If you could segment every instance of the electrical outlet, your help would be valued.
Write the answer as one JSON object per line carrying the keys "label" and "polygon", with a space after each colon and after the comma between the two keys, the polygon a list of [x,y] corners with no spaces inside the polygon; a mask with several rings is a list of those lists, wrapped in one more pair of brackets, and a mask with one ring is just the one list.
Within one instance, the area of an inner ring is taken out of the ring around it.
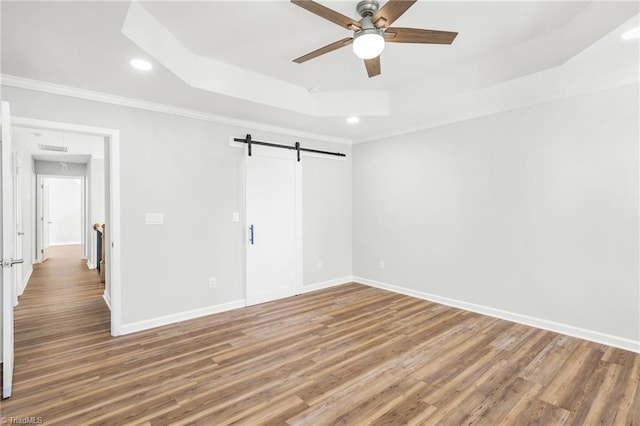
{"label": "electrical outlet", "polygon": [[212,288],[216,288],[217,284],[216,277],[211,277],[209,280],[209,287]]}
{"label": "electrical outlet", "polygon": [[323,268],[323,263],[320,259],[318,262],[317,260],[317,270],[322,270]]}
{"label": "electrical outlet", "polygon": [[379,269],[385,269],[385,262],[382,260],[380,260],[379,263]]}

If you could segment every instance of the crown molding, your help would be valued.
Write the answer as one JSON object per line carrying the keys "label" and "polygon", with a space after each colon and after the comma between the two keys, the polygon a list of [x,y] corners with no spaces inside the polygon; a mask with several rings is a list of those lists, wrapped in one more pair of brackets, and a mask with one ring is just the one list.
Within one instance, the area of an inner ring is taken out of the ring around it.
{"label": "crown molding", "polygon": [[353,140],[334,136],[301,131],[295,129],[219,115],[206,113],[194,110],[105,93],[37,80],[28,79],[12,75],[0,74],[0,85],[48,93],[98,102],[133,108],[156,112],[177,116],[256,130],[328,142],[351,145]]}

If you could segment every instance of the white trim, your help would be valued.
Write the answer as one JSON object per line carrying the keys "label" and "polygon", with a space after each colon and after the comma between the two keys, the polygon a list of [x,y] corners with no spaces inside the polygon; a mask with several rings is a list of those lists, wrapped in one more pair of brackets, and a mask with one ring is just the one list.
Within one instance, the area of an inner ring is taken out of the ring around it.
{"label": "white trim", "polygon": [[111,311],[111,299],[109,294],[105,291],[104,293],[103,291],[103,299],[105,302],[109,310]]}
{"label": "white trim", "polygon": [[202,317],[245,307],[246,304],[244,299],[238,300],[188,311],[155,318],[122,325],[120,329],[121,334],[127,334],[150,329],[174,323]]}
{"label": "white trim", "polygon": [[302,286],[296,287],[294,292],[292,294],[291,289],[282,289],[267,293],[262,293],[258,295],[250,300],[247,300],[247,306],[265,302],[278,300],[292,296],[305,294],[307,293],[353,282],[353,277],[349,276],[343,277]]}
{"label": "white trim", "polygon": [[72,241],[68,242],[51,242],[50,241],[49,246],[58,246],[77,245],[81,245],[81,241]]}
{"label": "white trim", "polygon": [[0,74],[0,83],[3,85],[18,88],[37,91],[122,106],[168,114],[182,117],[195,119],[262,131],[277,133],[329,142],[351,145],[351,139],[307,132],[289,128],[213,114],[152,102],[83,89],[43,81],[28,79],[10,75]]}
{"label": "white trim", "polygon": [[634,352],[640,353],[640,341],[635,341],[617,336],[577,327],[570,325],[512,312],[435,295],[423,292],[389,284],[365,278],[353,276],[355,282],[405,295],[411,296],[441,304],[474,312],[489,316],[514,322],[574,337]]}
{"label": "white trim", "polygon": [[116,336],[121,334],[120,330],[121,324],[121,266],[120,231],[121,227],[120,204],[120,154],[119,150],[120,144],[119,131],[115,131],[105,136],[109,138],[109,163],[105,165],[105,170],[109,170],[110,181],[109,182],[109,199],[108,224],[109,228],[106,228],[106,237],[104,258],[112,260],[107,262],[107,267],[105,271],[106,279],[105,285],[110,291],[112,311],[111,320],[111,335]]}
{"label": "white trim", "polygon": [[283,288],[259,293],[254,295],[247,295],[247,298],[245,299],[246,305],[244,306],[251,306],[263,303],[279,300],[297,295],[300,288],[296,287],[294,288],[288,287],[287,288]]}
{"label": "white trim", "polygon": [[[12,126],[17,127],[27,127],[31,129],[49,130],[53,130],[72,133],[76,133],[94,136],[110,136],[119,131],[112,129],[83,125],[72,123],[58,122],[25,117],[14,117],[12,121]],[[37,174],[42,177],[65,178],[65,177],[74,179],[81,176],[61,176],[57,175]]]}
{"label": "white trim", "polygon": [[87,260],[86,264],[88,269],[94,270],[95,268],[96,270],[96,265],[95,265],[89,260]]}
{"label": "white trim", "polygon": [[294,189],[295,193],[295,229],[294,233],[295,237],[295,279],[295,291],[296,293],[300,291],[303,285],[304,280],[303,269],[304,246],[303,245],[303,189],[302,166],[301,162],[297,161],[294,164],[295,185]]}
{"label": "white trim", "polygon": [[24,278],[18,293],[18,296],[22,296],[27,286],[33,272],[33,265],[31,265]]}
{"label": "white trim", "polygon": [[302,286],[299,290],[298,294],[303,294],[332,287],[350,283],[353,282],[354,278],[352,275],[325,281]]}

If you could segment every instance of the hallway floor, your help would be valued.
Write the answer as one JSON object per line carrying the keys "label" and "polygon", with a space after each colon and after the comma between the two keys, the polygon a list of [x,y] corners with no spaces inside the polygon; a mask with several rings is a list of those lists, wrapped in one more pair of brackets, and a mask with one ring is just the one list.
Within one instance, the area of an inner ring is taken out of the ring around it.
{"label": "hallway floor", "polygon": [[103,299],[104,284],[100,282],[98,271],[88,269],[85,259],[81,259],[81,245],[68,245],[64,246],[53,246],[48,249],[49,258],[43,263],[34,265],[34,269],[24,294],[19,298],[19,303],[15,310],[15,362],[13,395],[11,399],[2,403],[7,409],[11,401],[21,400],[34,392],[33,387],[38,385],[38,380],[46,376],[55,376],[55,372],[60,370],[60,363],[65,361],[57,354],[64,354],[67,349],[84,345],[88,342],[110,338],[110,312]]}

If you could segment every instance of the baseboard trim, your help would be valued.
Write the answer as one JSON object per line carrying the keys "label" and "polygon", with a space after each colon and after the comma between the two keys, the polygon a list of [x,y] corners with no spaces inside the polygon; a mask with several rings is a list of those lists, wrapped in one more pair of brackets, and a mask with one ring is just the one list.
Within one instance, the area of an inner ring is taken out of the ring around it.
{"label": "baseboard trim", "polygon": [[244,306],[251,306],[278,300],[283,299],[289,297],[295,296],[297,293],[290,288],[286,288],[273,291],[265,292],[247,297],[245,301],[246,305]]}
{"label": "baseboard trim", "polygon": [[79,241],[76,242],[72,241],[70,242],[51,242],[50,241],[49,246],[59,246],[76,245],[81,245],[81,242]]}
{"label": "baseboard trim", "polygon": [[246,306],[246,301],[243,299],[238,300],[188,311],[136,322],[122,325],[119,329],[119,335],[123,335],[146,330],[183,321],[197,318],[241,308]]}
{"label": "baseboard trim", "polygon": [[105,291],[103,294],[103,299],[105,302],[109,310],[111,311],[111,302],[110,295]]}
{"label": "baseboard trim", "polygon": [[97,269],[96,268],[96,266],[88,260],[87,261],[87,268],[91,270]]}
{"label": "baseboard trim", "polygon": [[31,265],[28,270],[26,275],[22,282],[20,291],[18,292],[18,296],[22,296],[27,286],[33,272],[33,265]]}
{"label": "baseboard trim", "polygon": [[354,278],[353,276],[347,276],[340,278],[334,279],[312,284],[302,286],[301,288],[297,290],[297,294],[303,294],[315,291],[332,287],[352,282]]}
{"label": "baseboard trim", "polygon": [[353,280],[358,283],[394,292],[473,312],[530,326],[578,338],[638,353],[640,353],[640,341],[635,341],[621,337],[556,322],[480,305],[440,296],[385,283],[362,277],[354,276]]}

